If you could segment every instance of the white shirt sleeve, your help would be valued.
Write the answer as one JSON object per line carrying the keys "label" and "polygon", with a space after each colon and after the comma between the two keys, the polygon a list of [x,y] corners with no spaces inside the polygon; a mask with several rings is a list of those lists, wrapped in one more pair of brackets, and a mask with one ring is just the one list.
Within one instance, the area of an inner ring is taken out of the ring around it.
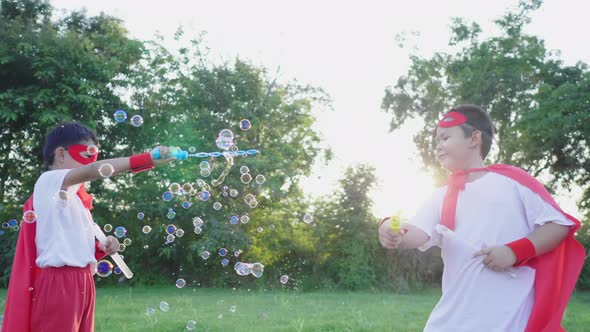
{"label": "white shirt sleeve", "polygon": [[417,249],[421,251],[425,251],[433,246],[440,246],[440,234],[434,230],[436,225],[440,224],[441,220],[442,203],[447,186],[445,186],[436,190],[421,206],[415,216],[410,219],[407,224],[414,226],[423,231],[429,236],[429,241]]}
{"label": "white shirt sleeve", "polygon": [[61,169],[59,170],[49,171],[42,174],[35,185],[34,196],[34,207],[38,214],[40,210],[42,213],[53,208],[63,208],[69,205],[73,199],[77,194],[78,189],[80,188],[80,184],[68,187],[66,191],[67,195],[60,197],[60,193],[63,183],[65,177],[70,170],[71,169]]}
{"label": "white shirt sleeve", "polygon": [[531,230],[538,226],[542,225],[548,222],[552,222],[564,226],[570,226],[574,225],[574,222],[570,221],[563,213],[559,211],[550,204],[541,198],[541,196],[517,182],[517,187],[522,201],[529,227]]}

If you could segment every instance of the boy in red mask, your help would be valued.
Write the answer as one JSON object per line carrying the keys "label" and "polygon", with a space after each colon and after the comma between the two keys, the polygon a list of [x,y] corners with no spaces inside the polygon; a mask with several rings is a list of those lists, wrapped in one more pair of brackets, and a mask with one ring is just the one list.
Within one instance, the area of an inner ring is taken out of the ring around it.
{"label": "boy in red mask", "polygon": [[[93,222],[89,211],[92,207],[92,196],[85,191],[84,183],[108,176],[115,176],[127,171],[138,172],[165,164],[175,158],[152,160],[150,153],[98,161],[98,140],[96,134],[79,123],[69,122],[58,125],[48,134],[43,153],[48,170],[41,175],[35,184],[34,193],[25,204],[23,211],[35,211],[36,221],[32,223],[22,222],[13,264],[2,327],[2,332],[17,332],[94,331],[94,319],[95,290],[92,275],[98,259],[117,252],[119,244],[115,237],[109,236],[105,246],[96,241],[92,230]],[[163,157],[169,156],[169,147],[159,147]]]}
{"label": "boy in red mask", "polygon": [[379,240],[385,248],[417,249],[424,251],[432,246],[440,246],[444,265],[442,284],[442,297],[431,314],[424,331],[481,331],[548,332],[563,331],[560,325],[565,308],[573,290],[584,261],[584,247],[573,237],[580,224],[578,220],[562,211],[543,185],[523,170],[513,166],[498,164],[486,167],[483,161],[489,152],[494,134],[493,126],[489,116],[475,105],[463,105],[453,109],[442,118],[435,131],[436,156],[441,165],[451,173],[447,185],[436,190],[415,216],[398,231],[389,217],[382,220],[379,229]]}

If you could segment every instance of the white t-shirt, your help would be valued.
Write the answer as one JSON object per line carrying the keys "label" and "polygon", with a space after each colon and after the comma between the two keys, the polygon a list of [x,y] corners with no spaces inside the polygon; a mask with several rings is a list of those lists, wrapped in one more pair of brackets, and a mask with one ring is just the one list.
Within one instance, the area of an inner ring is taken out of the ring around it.
{"label": "white t-shirt", "polygon": [[66,266],[83,267],[89,264],[95,264],[95,242],[92,228],[92,224],[87,211],[77,194],[80,185],[71,186],[67,190],[68,194],[66,200],[62,200],[59,195],[64,179],[70,169],[47,171],[40,176],[34,187],[33,202],[34,209],[37,215],[36,228],[36,240],[37,254],[36,265],[41,268]]}
{"label": "white t-shirt", "polygon": [[429,241],[418,250],[424,251],[435,245],[441,247],[441,253],[444,264],[442,280],[442,296],[432,312],[424,330],[430,332],[491,331],[524,331],[526,327],[534,302],[534,288],[535,270],[528,267],[512,267],[509,272],[496,272],[483,266],[484,255],[472,259],[473,254],[485,245],[490,246],[502,245],[527,236],[539,225],[549,222],[565,225],[575,225],[565,215],[555,209],[538,195],[519,183],[505,176],[492,172],[488,172],[480,178],[466,184],[465,189],[459,192],[454,232],[440,225],[443,200],[447,187],[438,188],[408,223],[417,227],[430,236]]}

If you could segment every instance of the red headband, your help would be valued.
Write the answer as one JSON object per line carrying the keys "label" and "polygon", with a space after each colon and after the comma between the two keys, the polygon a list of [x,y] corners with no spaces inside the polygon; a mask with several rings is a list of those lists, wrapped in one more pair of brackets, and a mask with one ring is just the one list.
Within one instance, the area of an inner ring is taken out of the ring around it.
{"label": "red headband", "polygon": [[[455,111],[451,111],[443,116],[444,117],[440,120],[435,129],[434,135],[436,136],[437,128],[440,127],[444,128],[448,128],[456,126],[463,124],[467,122],[467,118],[461,113]],[[447,121],[446,120],[446,119],[451,119]]]}
{"label": "red headband", "polygon": [[67,150],[70,156],[76,161],[84,165],[90,164],[91,163],[97,161],[98,155],[98,153],[92,155],[87,158],[87,157],[82,156],[81,152],[85,152],[89,149],[87,145],[79,144],[73,144]]}

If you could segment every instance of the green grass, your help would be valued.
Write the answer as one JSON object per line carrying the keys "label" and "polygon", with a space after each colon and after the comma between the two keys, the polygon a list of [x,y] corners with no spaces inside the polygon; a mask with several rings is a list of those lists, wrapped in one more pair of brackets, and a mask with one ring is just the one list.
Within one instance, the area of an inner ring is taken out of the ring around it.
{"label": "green grass", "polygon": [[[214,289],[169,288],[97,288],[97,301],[95,321],[96,331],[183,331],[187,321],[192,319],[197,322],[197,331],[421,331],[430,312],[440,296],[440,291],[436,289],[405,295],[382,292],[378,293],[358,292],[339,292],[321,291],[306,293],[299,293],[291,291],[257,291]],[[570,301],[563,326],[569,331],[590,331],[590,292],[577,292]],[[158,308],[160,301],[168,301],[170,308],[169,312],[162,312]],[[156,312],[151,316],[146,316],[146,309],[149,305],[156,308]],[[0,298],[5,299],[5,290],[0,290]],[[235,312],[229,311],[232,305],[236,306]],[[3,311],[4,300],[0,305]]]}

